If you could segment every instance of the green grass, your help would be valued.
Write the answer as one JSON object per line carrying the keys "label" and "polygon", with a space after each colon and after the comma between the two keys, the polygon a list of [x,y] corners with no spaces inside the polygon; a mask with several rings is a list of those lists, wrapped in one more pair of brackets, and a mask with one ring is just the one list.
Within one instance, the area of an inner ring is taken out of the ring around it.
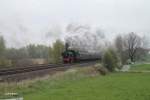
{"label": "green grass", "polygon": [[150,64],[139,64],[137,65],[133,65],[131,66],[131,70],[142,71],[150,71]]}
{"label": "green grass", "polygon": [[[9,91],[22,93],[23,97],[24,95],[24,100],[150,100],[150,73],[115,73],[104,76],[98,76],[100,75],[92,76],[84,76],[84,75],[77,72],[73,72],[65,75],[58,79],[54,79],[40,80],[32,83],[32,82],[25,85],[23,84],[16,85],[16,87],[8,86],[5,90],[5,92]],[[1,87],[0,89],[4,89],[4,87]]]}

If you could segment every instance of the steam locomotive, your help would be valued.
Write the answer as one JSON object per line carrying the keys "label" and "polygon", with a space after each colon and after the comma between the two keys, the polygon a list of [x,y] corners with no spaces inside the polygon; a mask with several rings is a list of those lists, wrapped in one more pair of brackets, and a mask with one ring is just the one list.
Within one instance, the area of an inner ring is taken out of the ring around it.
{"label": "steam locomotive", "polygon": [[64,52],[62,54],[62,58],[64,63],[73,63],[83,61],[89,61],[100,60],[101,59],[101,55],[97,53],[92,53],[84,52],[80,52],[74,49],[69,49],[68,47],[70,46],[66,44],[65,48],[66,46],[66,48]]}

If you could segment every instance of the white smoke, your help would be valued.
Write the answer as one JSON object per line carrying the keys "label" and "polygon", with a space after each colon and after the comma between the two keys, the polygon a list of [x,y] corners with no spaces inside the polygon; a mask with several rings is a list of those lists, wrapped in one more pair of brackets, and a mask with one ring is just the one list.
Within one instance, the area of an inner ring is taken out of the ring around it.
{"label": "white smoke", "polygon": [[70,46],[70,47],[81,51],[94,52],[100,52],[105,48],[106,44],[106,40],[104,31],[103,31],[99,29],[93,28],[87,25],[73,24],[69,24],[66,29],[66,35],[65,39],[67,43],[68,42]]}

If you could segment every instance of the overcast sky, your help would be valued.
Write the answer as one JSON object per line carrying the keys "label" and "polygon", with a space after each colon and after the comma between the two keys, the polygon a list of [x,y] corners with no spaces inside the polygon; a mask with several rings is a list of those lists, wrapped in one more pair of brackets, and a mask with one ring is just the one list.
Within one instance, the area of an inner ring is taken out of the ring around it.
{"label": "overcast sky", "polygon": [[106,31],[106,36],[111,36],[110,34],[126,33],[129,32],[133,31],[138,33],[142,33],[149,34],[150,32],[150,0],[0,0],[0,34],[3,35],[6,40],[8,46],[18,46],[18,47],[31,43],[37,43],[48,44],[55,40],[57,38],[63,37],[62,36],[65,28],[67,24],[72,23],[88,24],[89,25],[93,27],[98,27]]}

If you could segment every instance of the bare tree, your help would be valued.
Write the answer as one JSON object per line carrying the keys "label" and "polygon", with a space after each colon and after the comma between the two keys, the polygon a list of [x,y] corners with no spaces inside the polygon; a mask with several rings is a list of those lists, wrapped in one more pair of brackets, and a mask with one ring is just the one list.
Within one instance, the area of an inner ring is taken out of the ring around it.
{"label": "bare tree", "polygon": [[141,36],[139,36],[133,32],[132,32],[128,34],[127,34],[124,39],[124,49],[127,50],[128,54],[129,57],[132,62],[134,62],[136,54],[136,53],[139,47],[140,48],[142,45],[142,41],[140,37]]}
{"label": "bare tree", "polygon": [[118,35],[115,39],[115,46],[120,57],[121,62],[124,63],[125,62],[125,58],[123,48],[124,45],[123,38],[121,35]]}
{"label": "bare tree", "polygon": [[121,35],[118,35],[115,40],[115,45],[117,49],[117,50],[120,54],[123,50],[123,39]]}

